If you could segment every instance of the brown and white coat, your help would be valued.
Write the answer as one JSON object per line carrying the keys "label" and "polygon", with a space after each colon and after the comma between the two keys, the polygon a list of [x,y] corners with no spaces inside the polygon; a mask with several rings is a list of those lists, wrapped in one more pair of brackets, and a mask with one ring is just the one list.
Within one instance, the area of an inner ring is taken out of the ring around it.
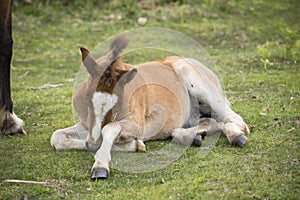
{"label": "brown and white coat", "polygon": [[147,151],[144,142],[150,140],[162,140],[172,136],[175,141],[184,145],[190,145],[199,134],[221,131],[226,135],[230,143],[241,147],[245,145],[247,138],[243,135],[251,132],[240,116],[232,110],[229,103],[223,94],[220,82],[216,75],[197,60],[175,56],[167,57],[161,60],[148,62],[135,66],[122,62],[119,56],[121,52],[128,44],[128,38],[122,34],[114,40],[108,53],[96,61],[92,57],[87,49],[81,47],[82,61],[89,74],[89,79],[81,84],[73,98],[73,106],[81,121],[71,127],[55,131],[51,138],[51,145],[56,149],[81,149],[95,152],[95,160],[92,170],[92,178],[106,178],[109,173],[109,163],[111,159],[110,151]]}

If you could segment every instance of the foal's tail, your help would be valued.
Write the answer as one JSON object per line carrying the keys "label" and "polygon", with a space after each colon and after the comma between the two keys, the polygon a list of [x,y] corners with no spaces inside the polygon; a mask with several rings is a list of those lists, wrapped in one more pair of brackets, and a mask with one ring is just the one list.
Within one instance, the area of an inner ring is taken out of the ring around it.
{"label": "foal's tail", "polygon": [[113,41],[111,44],[110,48],[110,52],[108,53],[112,54],[109,56],[112,61],[114,61],[118,58],[120,53],[127,47],[129,43],[129,39],[127,35],[126,34],[122,34],[122,35],[117,36]]}

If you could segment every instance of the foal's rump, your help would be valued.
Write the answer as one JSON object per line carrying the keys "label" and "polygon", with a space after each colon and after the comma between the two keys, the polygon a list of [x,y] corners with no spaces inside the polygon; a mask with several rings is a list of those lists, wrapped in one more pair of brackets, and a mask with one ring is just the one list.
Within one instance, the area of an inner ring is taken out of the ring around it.
{"label": "foal's rump", "polygon": [[182,58],[173,63],[172,66],[175,72],[183,81],[188,91],[192,98],[196,99],[200,106],[200,112],[204,114],[211,114],[215,116],[218,120],[223,121],[225,120],[225,108],[231,106],[223,93],[221,84],[218,78],[213,71],[208,68],[198,61],[194,59],[188,58]]}
{"label": "foal's rump", "polygon": [[[132,124],[128,127],[130,125],[123,124],[122,130],[127,132],[126,129],[131,130],[129,134],[139,135],[139,139],[146,140],[164,139],[170,136],[173,129],[184,126],[183,125],[190,115],[190,101],[188,92],[181,79],[179,79],[172,68],[162,64],[159,62],[148,62],[150,63],[145,63],[137,67],[137,73],[134,79],[126,85],[121,94],[122,98],[119,99],[118,103],[113,110],[116,116],[116,121],[121,121],[125,118],[129,119]],[[135,128],[135,133],[132,133],[133,123]],[[116,91],[120,91],[117,88]]]}

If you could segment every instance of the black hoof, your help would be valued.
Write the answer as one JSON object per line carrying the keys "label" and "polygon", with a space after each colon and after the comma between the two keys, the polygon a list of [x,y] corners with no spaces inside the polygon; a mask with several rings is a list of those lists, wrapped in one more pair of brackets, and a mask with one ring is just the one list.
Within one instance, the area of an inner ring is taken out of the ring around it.
{"label": "black hoof", "polygon": [[248,139],[246,136],[242,135],[239,136],[239,137],[234,140],[232,144],[239,147],[244,147]]}
{"label": "black hoof", "polygon": [[196,135],[193,141],[193,146],[195,146],[200,147],[202,144],[202,136],[200,135]]}
{"label": "black hoof", "polygon": [[104,169],[94,169],[92,172],[92,178],[91,176],[92,180],[104,179],[107,179],[109,175],[108,170]]}

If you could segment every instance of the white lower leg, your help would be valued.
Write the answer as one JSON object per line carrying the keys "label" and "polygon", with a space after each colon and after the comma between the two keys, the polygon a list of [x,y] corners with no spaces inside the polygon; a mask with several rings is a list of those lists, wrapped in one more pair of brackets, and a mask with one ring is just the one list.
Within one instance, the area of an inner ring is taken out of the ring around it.
{"label": "white lower leg", "polygon": [[121,126],[119,124],[115,123],[108,123],[102,130],[102,138],[103,138],[101,147],[100,148],[96,153],[94,157],[95,158],[95,162],[92,169],[101,169],[103,168],[108,170],[109,172],[109,163],[111,159],[111,154],[110,154],[113,144],[115,140],[119,134],[121,130]]}
{"label": "white lower leg", "polygon": [[5,109],[0,109],[0,134],[8,134],[19,133],[26,134],[26,133],[23,128],[24,124],[23,120],[18,117],[14,112],[12,113],[9,112],[4,110]]}
{"label": "white lower leg", "polygon": [[225,124],[223,128],[223,131],[226,136],[231,143],[235,141],[240,135],[242,135],[250,133],[250,131],[247,125],[243,120],[241,116],[236,113],[228,106],[226,109],[226,113]]}

